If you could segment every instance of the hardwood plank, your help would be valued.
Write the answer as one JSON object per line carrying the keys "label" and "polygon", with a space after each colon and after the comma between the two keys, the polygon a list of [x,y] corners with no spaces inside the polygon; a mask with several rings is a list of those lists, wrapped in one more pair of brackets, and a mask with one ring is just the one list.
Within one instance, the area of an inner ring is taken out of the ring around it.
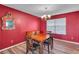
{"label": "hardwood plank", "polygon": [[[74,44],[61,41],[57,40],[54,40],[54,46],[53,50],[50,51],[50,54],[79,54],[79,45]],[[4,51],[0,52],[0,54],[25,54],[26,52],[26,44],[24,43],[22,44],[21,44],[17,46],[11,48]],[[47,54],[47,47],[45,47],[44,50],[44,54]],[[28,54],[32,54],[30,50]],[[36,52],[35,50],[35,54],[38,54],[37,50]]]}

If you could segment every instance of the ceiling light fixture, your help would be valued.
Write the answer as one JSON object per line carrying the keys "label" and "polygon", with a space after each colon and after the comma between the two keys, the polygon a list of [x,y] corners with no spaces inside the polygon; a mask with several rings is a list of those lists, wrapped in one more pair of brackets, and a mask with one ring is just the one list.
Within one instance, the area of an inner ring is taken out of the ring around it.
{"label": "ceiling light fixture", "polygon": [[[40,17],[42,18],[40,19],[44,19],[47,20],[51,18],[51,15],[46,15],[46,14]],[[48,8],[46,6],[45,9],[46,12],[44,13],[46,13]]]}

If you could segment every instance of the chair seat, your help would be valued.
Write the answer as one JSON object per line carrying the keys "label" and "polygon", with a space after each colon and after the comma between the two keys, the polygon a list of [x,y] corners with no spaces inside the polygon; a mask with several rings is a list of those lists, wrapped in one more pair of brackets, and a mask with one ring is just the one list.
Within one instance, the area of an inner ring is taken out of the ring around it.
{"label": "chair seat", "polygon": [[37,50],[35,49],[39,48],[40,44],[39,46],[39,43],[33,43],[33,47],[32,50]]}
{"label": "chair seat", "polygon": [[36,48],[40,46],[38,43],[33,43],[33,47]]}

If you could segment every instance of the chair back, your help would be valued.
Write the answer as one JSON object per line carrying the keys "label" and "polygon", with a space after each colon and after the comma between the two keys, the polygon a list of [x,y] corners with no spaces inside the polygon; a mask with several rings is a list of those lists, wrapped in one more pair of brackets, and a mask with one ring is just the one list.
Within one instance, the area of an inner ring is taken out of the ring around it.
{"label": "chair back", "polygon": [[26,32],[26,36],[29,38],[31,38],[31,35],[36,35],[40,33],[39,31],[28,31],[30,32]]}

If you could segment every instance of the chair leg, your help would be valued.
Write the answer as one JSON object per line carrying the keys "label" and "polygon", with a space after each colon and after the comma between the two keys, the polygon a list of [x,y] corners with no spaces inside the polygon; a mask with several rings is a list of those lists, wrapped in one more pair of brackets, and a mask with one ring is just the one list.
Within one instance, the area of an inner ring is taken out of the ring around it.
{"label": "chair leg", "polygon": [[28,52],[29,46],[29,42],[27,38],[26,43],[26,55]]}
{"label": "chair leg", "polygon": [[26,50],[26,55],[28,52],[28,50]]}
{"label": "chair leg", "polygon": [[48,43],[48,55],[50,52],[50,48]]}
{"label": "chair leg", "polygon": [[46,48],[45,44],[44,43],[44,48]]}
{"label": "chair leg", "polygon": [[31,50],[33,55],[34,54],[35,54],[34,50]]}

